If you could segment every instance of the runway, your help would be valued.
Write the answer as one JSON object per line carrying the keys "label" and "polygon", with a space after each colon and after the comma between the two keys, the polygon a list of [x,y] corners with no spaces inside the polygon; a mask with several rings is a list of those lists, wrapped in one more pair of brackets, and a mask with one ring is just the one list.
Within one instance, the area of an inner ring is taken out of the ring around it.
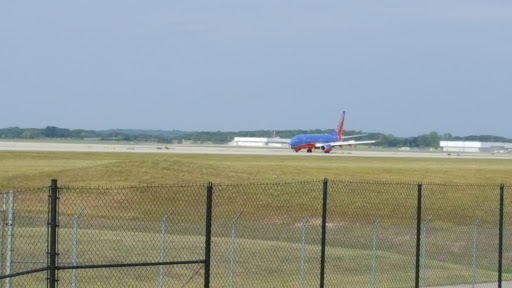
{"label": "runway", "polygon": [[488,159],[512,159],[512,153],[455,153],[422,151],[378,150],[358,150],[351,148],[345,150],[337,148],[327,154],[319,150],[309,153],[303,151],[297,152],[285,147],[250,147],[226,145],[199,145],[179,144],[169,145],[154,143],[156,144],[128,144],[106,143],[102,144],[80,143],[21,142],[11,141],[0,142],[0,151],[43,151],[66,152],[86,152],[139,153],[168,153],[191,154],[220,154],[243,155],[274,155],[287,156],[310,157],[379,157],[434,158],[468,158],[473,159],[477,158]]}

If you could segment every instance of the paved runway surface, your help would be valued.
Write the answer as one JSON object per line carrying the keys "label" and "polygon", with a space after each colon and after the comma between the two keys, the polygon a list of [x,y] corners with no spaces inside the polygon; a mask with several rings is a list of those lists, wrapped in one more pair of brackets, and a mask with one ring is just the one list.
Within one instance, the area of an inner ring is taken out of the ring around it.
{"label": "paved runway surface", "polygon": [[0,151],[56,151],[79,152],[114,152],[137,153],[174,153],[197,154],[232,154],[265,155],[283,155],[296,156],[319,157],[351,157],[355,156],[360,157],[419,157],[426,158],[430,157],[443,158],[485,158],[512,159],[512,153],[463,153],[431,152],[405,151],[390,151],[342,149],[336,148],[331,153],[326,154],[319,150],[309,153],[304,151],[296,152],[288,148],[270,147],[247,147],[224,145],[192,145],[178,144],[174,145],[156,144],[111,144],[107,143],[101,144],[75,143],[47,143],[25,142],[16,142],[0,142]]}

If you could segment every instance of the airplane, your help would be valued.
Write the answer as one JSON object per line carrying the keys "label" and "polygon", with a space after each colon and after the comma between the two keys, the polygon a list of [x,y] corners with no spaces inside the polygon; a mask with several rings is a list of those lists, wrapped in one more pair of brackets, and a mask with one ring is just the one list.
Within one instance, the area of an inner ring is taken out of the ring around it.
{"label": "airplane", "polygon": [[380,141],[382,137],[378,140],[357,141],[351,140],[347,141],[343,141],[343,139],[357,137],[368,135],[366,134],[347,136],[342,136],[345,114],[344,110],[339,121],[337,128],[333,130],[330,134],[302,134],[292,137],[289,143],[291,148],[297,152],[303,149],[307,149],[307,153],[312,153],[313,149],[319,148],[325,152],[323,153],[329,153],[334,147],[339,146],[340,148],[344,145],[353,146],[351,145],[368,144],[374,143]]}

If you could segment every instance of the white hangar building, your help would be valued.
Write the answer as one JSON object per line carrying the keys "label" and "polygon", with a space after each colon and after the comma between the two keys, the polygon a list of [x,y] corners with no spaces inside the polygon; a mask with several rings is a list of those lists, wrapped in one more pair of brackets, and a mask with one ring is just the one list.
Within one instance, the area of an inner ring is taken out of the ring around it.
{"label": "white hangar building", "polygon": [[508,152],[512,150],[512,143],[487,142],[469,141],[440,141],[440,146],[443,151],[452,152],[491,152],[489,153],[498,152]]}
{"label": "white hangar building", "polygon": [[288,147],[290,139],[274,138],[252,137],[235,137],[233,141],[228,144],[233,145],[240,146],[259,147]]}

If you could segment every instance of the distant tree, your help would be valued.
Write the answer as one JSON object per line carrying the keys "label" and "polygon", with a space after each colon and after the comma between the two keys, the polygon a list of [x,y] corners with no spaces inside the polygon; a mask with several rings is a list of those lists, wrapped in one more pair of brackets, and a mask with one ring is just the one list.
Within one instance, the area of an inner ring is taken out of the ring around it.
{"label": "distant tree", "polygon": [[44,136],[50,138],[71,138],[72,136],[72,134],[70,130],[69,129],[54,127],[56,126],[48,126],[44,129],[43,134]]}
{"label": "distant tree", "polygon": [[[403,144],[402,146],[402,141],[401,139],[390,134],[384,136],[381,142],[385,144],[382,144],[387,147],[395,147],[404,146]],[[380,143],[375,143],[378,144]]]}
{"label": "distant tree", "polygon": [[428,147],[430,144],[430,140],[427,134],[422,134],[417,137],[417,141],[418,147],[425,148],[423,147]]}
{"label": "distant tree", "polygon": [[424,148],[428,147],[435,148],[439,148],[441,137],[437,132],[429,132],[431,133],[419,135],[417,138],[417,143],[418,147],[422,147]]}
{"label": "distant tree", "polygon": [[30,139],[31,133],[31,131],[30,130],[26,130],[22,133],[21,138],[26,139]]}
{"label": "distant tree", "polygon": [[24,130],[19,128],[20,127],[10,127],[8,128],[2,129],[2,138],[14,138],[14,139],[18,138],[22,138],[22,137]]}
{"label": "distant tree", "polygon": [[53,138],[56,137],[57,133],[57,127],[53,126],[48,126],[44,129],[43,134],[44,136],[49,138]]}
{"label": "distant tree", "polygon": [[444,133],[441,137],[441,140],[450,141],[454,139],[455,138],[451,135],[453,134],[448,133]]}
{"label": "distant tree", "polygon": [[440,147],[441,136],[436,132],[433,131],[428,134],[430,141],[430,147],[437,149]]}
{"label": "distant tree", "polygon": [[419,144],[418,137],[408,137],[406,140],[408,144],[407,146],[410,147],[417,147],[421,146]]}

